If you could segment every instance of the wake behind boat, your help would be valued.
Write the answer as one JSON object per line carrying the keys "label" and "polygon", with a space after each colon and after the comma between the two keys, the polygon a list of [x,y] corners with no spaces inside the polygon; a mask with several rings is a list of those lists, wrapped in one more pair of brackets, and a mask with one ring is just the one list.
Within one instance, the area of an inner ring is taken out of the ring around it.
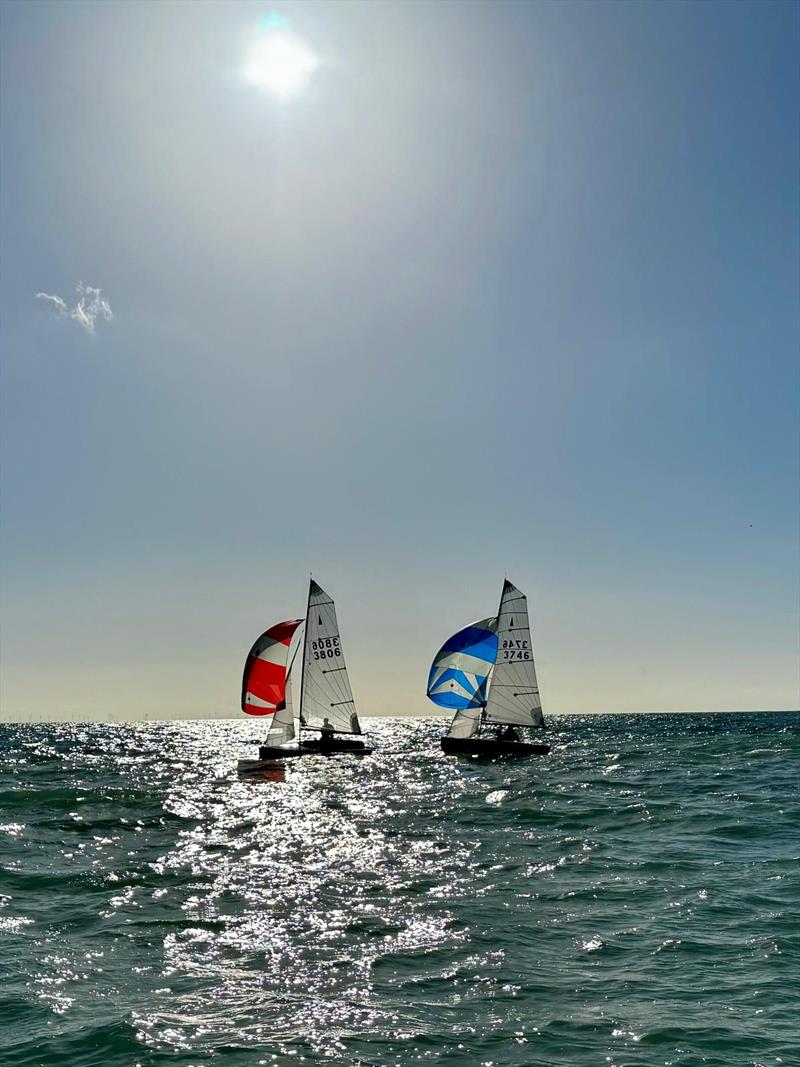
{"label": "wake behind boat", "polygon": [[[533,657],[526,596],[506,579],[503,588],[498,615],[476,622],[453,635],[437,653],[429,675],[427,695],[436,705],[456,711],[447,733],[440,741],[445,753],[487,756],[515,756],[546,755],[550,750],[549,744],[522,740],[518,732],[520,728],[541,729],[545,727]],[[486,732],[491,727],[497,728],[493,737]]]}
{"label": "wake behind boat", "polygon": [[[311,578],[305,619],[290,620],[276,624],[261,635],[250,650],[245,665],[242,688],[242,709],[246,714],[268,718],[269,728],[265,744],[259,746],[259,760],[241,760],[237,767],[244,773],[255,771],[277,759],[295,758],[305,755],[370,754],[372,750],[357,737],[361,732],[341,643],[334,600]],[[293,698],[295,666],[301,648],[298,709],[299,731],[295,725]]]}

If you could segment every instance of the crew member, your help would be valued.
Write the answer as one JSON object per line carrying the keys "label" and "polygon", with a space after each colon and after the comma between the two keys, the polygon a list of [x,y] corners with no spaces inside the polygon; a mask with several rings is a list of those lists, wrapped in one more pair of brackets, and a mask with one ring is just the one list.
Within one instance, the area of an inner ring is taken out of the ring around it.
{"label": "crew member", "polygon": [[328,717],[325,717],[321,726],[321,733],[320,746],[322,750],[328,750],[332,748],[332,746],[334,735],[334,728]]}

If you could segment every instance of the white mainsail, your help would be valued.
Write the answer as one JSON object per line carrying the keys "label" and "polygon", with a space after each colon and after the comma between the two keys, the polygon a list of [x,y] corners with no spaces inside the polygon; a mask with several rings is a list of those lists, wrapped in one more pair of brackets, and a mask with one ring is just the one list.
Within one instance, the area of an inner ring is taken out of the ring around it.
{"label": "white mainsail", "polygon": [[492,724],[506,724],[529,727],[544,727],[544,722],[533,656],[526,596],[506,579],[501,598],[497,627],[498,645],[497,656],[490,683],[483,721]]}
{"label": "white mainsail", "polygon": [[344,658],[333,599],[312,579],[310,584],[303,658],[303,673],[300,703],[300,721],[303,726],[320,730],[327,722],[335,732],[360,734],[361,732]]}

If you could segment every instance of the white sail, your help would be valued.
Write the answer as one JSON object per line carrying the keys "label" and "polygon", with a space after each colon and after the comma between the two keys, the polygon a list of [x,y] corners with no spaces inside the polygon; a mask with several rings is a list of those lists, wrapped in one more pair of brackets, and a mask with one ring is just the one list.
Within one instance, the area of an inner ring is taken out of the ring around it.
{"label": "white sail", "polygon": [[302,689],[300,707],[300,723],[310,728],[319,729],[328,724],[338,733],[361,733],[341,644],[334,602],[315,581],[311,580],[305,633]]}
{"label": "white sail", "polygon": [[293,740],[295,736],[294,716],[287,700],[286,704],[273,715],[266,741],[266,745],[274,747],[283,745]]}
{"label": "white sail", "polygon": [[294,647],[290,650],[288,667],[285,688],[285,701],[282,707],[278,708],[272,717],[266,741],[268,746],[278,746],[286,744],[294,739],[296,735],[294,718],[293,697],[295,677],[299,672],[300,659],[298,653],[302,646],[302,639],[304,631],[304,623],[294,633],[292,643]]}
{"label": "white sail", "polygon": [[526,597],[507,579],[503,589],[498,617],[498,645],[497,658],[492,675],[483,721],[487,723],[534,727],[544,727],[544,722],[533,656]]}
{"label": "white sail", "polygon": [[469,738],[477,735],[480,730],[482,706],[462,709],[456,711],[449,727],[447,736],[455,738]]}

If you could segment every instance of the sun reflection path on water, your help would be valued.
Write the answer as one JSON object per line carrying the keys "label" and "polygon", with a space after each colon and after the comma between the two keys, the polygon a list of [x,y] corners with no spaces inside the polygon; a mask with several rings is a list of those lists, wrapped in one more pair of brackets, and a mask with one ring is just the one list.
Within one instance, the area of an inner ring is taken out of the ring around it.
{"label": "sun reflection path on water", "polygon": [[[181,831],[175,847],[156,861],[154,871],[188,887],[179,906],[187,924],[165,935],[163,980],[170,993],[168,1008],[136,1018],[146,1044],[182,1048],[230,1044],[232,1021],[239,1046],[273,1048],[284,1055],[313,1054],[326,1057],[345,1053],[348,1034],[411,1034],[415,1028],[414,1012],[400,1000],[391,1008],[375,994],[375,971],[390,970],[403,954],[427,954],[463,943],[467,932],[456,928],[446,902],[476,886],[472,858],[478,842],[447,840],[441,830],[441,807],[455,802],[464,785],[455,777],[450,793],[437,791],[437,806],[431,806],[429,784],[420,768],[400,765],[392,771],[398,786],[387,794],[385,776],[363,759],[306,757],[261,778],[220,775],[211,785],[195,773],[177,780],[164,801],[165,809],[194,824]],[[381,759],[391,760],[393,754],[384,747]]]}

